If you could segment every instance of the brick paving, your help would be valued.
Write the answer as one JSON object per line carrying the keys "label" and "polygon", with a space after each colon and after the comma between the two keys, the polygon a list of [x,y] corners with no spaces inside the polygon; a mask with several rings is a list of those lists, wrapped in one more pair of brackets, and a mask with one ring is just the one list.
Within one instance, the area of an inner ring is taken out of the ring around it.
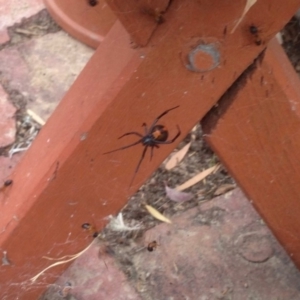
{"label": "brick paving", "polygon": [[[300,299],[300,273],[253,209],[241,191],[238,189],[173,218],[173,225],[162,224],[148,231],[136,247],[143,247],[150,241],[155,240],[159,243],[154,252],[143,250],[134,252],[128,259],[131,266],[129,279],[123,272],[115,256],[101,251],[103,245],[95,244],[69,267],[53,286],[51,285],[43,299],[62,299],[62,293],[66,292],[65,299],[89,300],[96,299],[175,299],[239,299],[260,299],[264,300],[275,299]],[[30,102],[28,106],[46,121],[94,51],[77,41],[62,31],[58,31],[0,48],[0,111],[1,115],[0,128],[0,145],[11,144],[17,124],[12,117],[15,111],[6,92],[16,90]],[[40,12],[44,8],[42,1],[32,0],[16,2],[0,0],[1,19],[0,24],[0,46],[9,43],[8,27]],[[12,159],[0,156],[0,181],[4,181],[9,175],[15,164],[21,159],[22,155],[17,153]]]}

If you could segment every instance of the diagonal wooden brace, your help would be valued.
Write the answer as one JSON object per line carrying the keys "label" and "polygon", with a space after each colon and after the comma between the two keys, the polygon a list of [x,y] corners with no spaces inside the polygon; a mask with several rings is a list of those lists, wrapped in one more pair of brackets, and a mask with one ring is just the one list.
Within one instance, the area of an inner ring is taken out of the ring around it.
{"label": "diagonal wooden brace", "polygon": [[251,66],[227,92],[221,99],[217,108],[212,110],[202,122],[206,139],[244,191],[264,220],[287,251],[298,267],[300,267],[300,183],[300,83],[299,79],[278,42],[274,39],[269,45],[264,55]]}
{"label": "diagonal wooden brace", "polygon": [[[67,266],[60,266],[45,273],[39,281],[32,284],[29,279],[51,263],[42,256],[59,257],[79,252],[91,241],[82,230],[81,225],[94,220],[99,230],[106,224],[108,215],[116,213],[126,204],[127,200],[161,163],[180,141],[160,148],[155,152],[151,163],[145,160],[130,190],[129,183],[142,149],[141,145],[106,156],[102,153],[121,146],[117,138],[126,132],[139,130],[144,122],[149,123],[166,109],[180,105],[180,109],[175,110],[163,120],[167,125],[171,136],[176,132],[176,124],[180,124],[183,138],[198,121],[216,104],[218,100],[239,76],[261,52],[270,38],[289,20],[300,4],[299,0],[292,0],[283,5],[281,0],[258,1],[247,14],[234,33],[229,33],[241,15],[245,5],[244,1],[223,2],[217,1],[185,1],[173,0],[164,15],[165,22],[156,26],[146,48],[130,49],[130,38],[119,22],[115,24],[92,58],[62,101],[12,176],[14,182],[8,193],[1,193],[0,228],[0,250],[6,252],[11,264],[0,266],[0,290],[2,299],[35,299],[43,290]],[[262,43],[258,46],[248,28],[254,23],[261,28]]]}

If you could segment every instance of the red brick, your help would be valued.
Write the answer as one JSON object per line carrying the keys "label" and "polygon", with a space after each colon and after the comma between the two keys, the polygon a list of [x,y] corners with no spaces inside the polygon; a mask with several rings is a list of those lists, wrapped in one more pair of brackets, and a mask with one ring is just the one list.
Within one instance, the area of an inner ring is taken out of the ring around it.
{"label": "red brick", "polygon": [[71,285],[71,288],[69,292],[69,298],[72,294],[73,298],[70,299],[99,300],[99,299],[120,300],[139,300],[141,299],[134,289],[127,280],[125,275],[117,266],[113,258],[103,253],[99,253],[100,248],[96,245],[94,245],[81,256],[77,259],[59,279],[55,284],[55,286],[47,291],[47,296],[42,299],[62,299],[58,297],[62,290],[66,283]]}
{"label": "red brick", "polygon": [[7,28],[15,24],[20,22],[24,18],[28,18],[36,14],[40,11],[45,7],[42,0],[26,0],[14,1],[0,0],[0,13],[1,17],[0,22],[0,44],[7,42],[9,39],[7,32]]}
{"label": "red brick", "polygon": [[16,109],[8,99],[8,96],[0,84],[0,117],[1,115],[0,122],[0,147],[4,147],[9,145],[11,144],[15,141],[16,127],[16,121],[14,116],[15,116]]}

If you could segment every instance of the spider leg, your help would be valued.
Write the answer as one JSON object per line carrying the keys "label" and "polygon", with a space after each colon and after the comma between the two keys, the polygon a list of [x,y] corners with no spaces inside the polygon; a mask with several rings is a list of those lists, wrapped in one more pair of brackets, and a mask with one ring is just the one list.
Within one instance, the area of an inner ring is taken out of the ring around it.
{"label": "spider leg", "polygon": [[153,155],[153,148],[155,147],[151,147],[150,157],[150,161],[152,161]]}
{"label": "spider leg", "polygon": [[178,131],[177,133],[174,137],[174,138],[168,141],[155,141],[156,144],[170,144],[172,143],[180,136],[181,132],[181,131],[178,125],[177,126]]}
{"label": "spider leg", "polygon": [[170,111],[179,107],[179,106],[180,105],[176,106],[165,111],[161,114],[155,119],[150,127],[148,132],[152,132],[152,131],[154,127],[160,119]]}
{"label": "spider leg", "polygon": [[107,154],[121,150],[123,150],[138,144],[142,142],[142,139],[139,140],[133,143],[126,146],[125,146],[115,149],[114,150],[103,153],[103,154]]}
{"label": "spider leg", "polygon": [[148,146],[146,146],[148,145],[144,146],[144,150],[143,151],[140,159],[138,163],[134,173],[131,181],[129,187],[130,188],[138,171],[141,164],[145,156],[145,154],[147,150]]}
{"label": "spider leg", "polygon": [[150,161],[152,161],[153,153],[154,146],[155,148],[159,148],[159,146],[155,144],[154,145],[149,147],[151,147],[151,150]]}
{"label": "spider leg", "polygon": [[142,134],[141,134],[137,132],[129,132],[124,134],[117,139],[119,139],[123,138],[125,136],[132,135],[136,135],[140,137],[143,137]]}

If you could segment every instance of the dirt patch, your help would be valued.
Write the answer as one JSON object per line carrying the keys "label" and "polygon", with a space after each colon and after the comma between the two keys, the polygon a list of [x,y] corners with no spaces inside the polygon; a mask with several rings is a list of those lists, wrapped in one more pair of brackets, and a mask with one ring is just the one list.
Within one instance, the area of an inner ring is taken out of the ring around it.
{"label": "dirt patch", "polygon": [[[32,102],[31,96],[11,87],[8,78],[6,78],[4,74],[0,72],[0,82],[5,91],[9,95],[9,99],[17,109],[16,115],[15,115],[17,122],[17,131],[14,145],[11,145],[7,147],[0,148],[0,155],[8,156],[13,154],[9,152],[14,148],[15,153],[20,149],[27,149],[37,134],[41,127],[41,126],[27,114],[26,109],[27,103]],[[7,43],[0,45],[0,51],[6,48],[15,46],[44,35],[57,32],[61,30],[60,26],[56,24],[54,20],[50,16],[48,12],[44,9],[37,14],[28,19],[24,19],[19,23],[17,23],[7,29],[10,39]]]}
{"label": "dirt patch", "polygon": [[295,69],[299,76],[300,72],[300,50],[299,52],[300,46],[300,23],[298,18],[294,17],[293,17],[284,28],[281,33],[282,35],[283,43],[282,45],[288,57]]}
{"label": "dirt patch", "polygon": [[27,19],[23,19],[20,23],[17,23],[12,26],[8,28],[8,33],[11,39],[6,43],[0,46],[0,50],[6,47],[8,47],[22,43],[31,39],[39,37],[50,33],[54,33],[60,31],[61,27],[52,19],[46,9],[44,9],[37,14]]}

